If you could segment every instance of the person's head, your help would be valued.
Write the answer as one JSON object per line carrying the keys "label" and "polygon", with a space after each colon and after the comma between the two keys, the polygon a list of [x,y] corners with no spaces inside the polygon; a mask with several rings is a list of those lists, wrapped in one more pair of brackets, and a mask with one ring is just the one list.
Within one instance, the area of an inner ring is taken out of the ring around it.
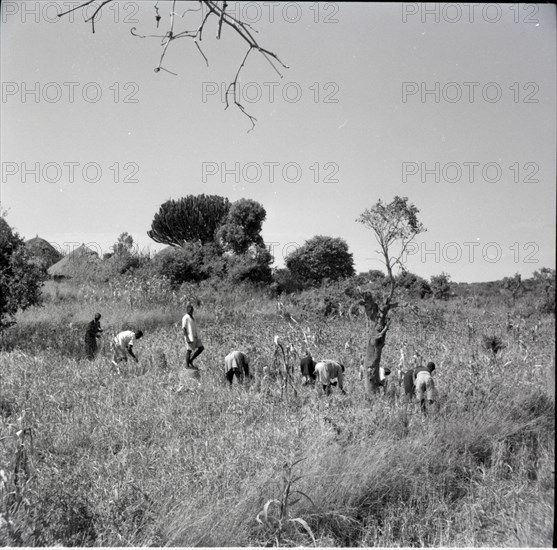
{"label": "person's head", "polygon": [[101,319],[101,315],[100,313],[96,313],[94,317],[95,321],[99,321]]}
{"label": "person's head", "polygon": [[186,313],[190,315],[193,313],[194,309],[193,305],[190,303],[189,302],[186,306]]}
{"label": "person's head", "polygon": [[142,337],[143,336],[143,332],[140,330],[139,330],[135,332],[135,338],[138,339]]}
{"label": "person's head", "polygon": [[430,361],[427,365],[427,369],[428,369],[430,373],[434,371],[435,369],[436,368],[434,363]]}

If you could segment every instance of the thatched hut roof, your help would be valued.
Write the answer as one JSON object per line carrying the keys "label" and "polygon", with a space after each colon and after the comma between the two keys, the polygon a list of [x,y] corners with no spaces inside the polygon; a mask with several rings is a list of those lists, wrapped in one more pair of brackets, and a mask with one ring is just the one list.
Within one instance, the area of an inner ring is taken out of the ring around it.
{"label": "thatched hut roof", "polygon": [[64,256],[47,241],[37,236],[34,238],[30,239],[25,242],[27,248],[36,262],[45,270],[60,261]]}
{"label": "thatched hut roof", "polygon": [[46,272],[53,277],[71,277],[78,271],[90,263],[96,263],[100,261],[97,253],[83,244],[64,257],[58,262],[50,267]]}

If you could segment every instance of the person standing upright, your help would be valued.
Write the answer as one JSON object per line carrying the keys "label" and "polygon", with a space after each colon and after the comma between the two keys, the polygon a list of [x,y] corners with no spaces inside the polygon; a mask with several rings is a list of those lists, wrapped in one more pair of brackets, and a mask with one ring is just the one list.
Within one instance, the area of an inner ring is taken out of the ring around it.
{"label": "person standing upright", "polygon": [[103,331],[100,325],[101,313],[96,313],[93,320],[88,323],[87,328],[85,334],[85,351],[87,359],[92,360],[94,359],[98,349],[97,340],[101,335]]}
{"label": "person standing upright", "polygon": [[186,307],[186,313],[182,320],[182,328],[187,349],[186,354],[186,361],[187,363],[186,368],[197,369],[193,364],[193,360],[199,356],[204,350],[201,340],[198,333],[197,323],[193,316],[194,309],[192,304],[188,303]]}

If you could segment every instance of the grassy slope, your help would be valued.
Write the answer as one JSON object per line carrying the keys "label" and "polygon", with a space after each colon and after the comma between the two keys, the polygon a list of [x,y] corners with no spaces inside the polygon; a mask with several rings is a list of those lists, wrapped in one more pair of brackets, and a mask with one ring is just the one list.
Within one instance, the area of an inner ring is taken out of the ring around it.
{"label": "grassy slope", "polygon": [[[314,535],[318,546],[551,546],[554,487],[554,398],[547,380],[554,361],[554,319],[544,318],[535,342],[530,332],[506,333],[506,312],[496,307],[483,311],[465,308],[461,303],[423,304],[421,318],[406,313],[392,325],[384,355],[385,363],[395,367],[402,338],[437,363],[435,380],[440,394],[441,411],[424,419],[414,410],[386,397],[366,401],[356,371],[365,343],[365,321],[340,319],[311,323],[323,333],[316,357],[342,357],[347,365],[347,397],[320,398],[308,387],[283,397],[277,382],[256,383],[251,389],[222,385],[222,359],[229,350],[256,345],[254,371],[272,365],[274,334],[300,346],[300,333],[271,313],[273,306],[246,295],[214,297],[198,310],[206,351],[199,360],[203,373],[200,387],[179,377],[185,356],[178,326],[185,296],[139,293],[116,296],[106,289],[75,289],[67,285],[50,288],[46,308],[25,313],[8,339],[12,351],[0,353],[1,397],[13,399],[20,410],[0,425],[1,508],[0,539],[4,544],[233,546],[271,544],[310,545]],[[149,329],[137,348],[142,360],[138,370],[111,375],[107,349],[94,363],[79,359],[83,325],[97,309],[102,312],[108,334],[124,326],[140,326]],[[494,361],[481,347],[483,334],[500,334],[507,345]],[[303,457],[291,473],[291,493],[287,498],[288,465]],[[166,355],[168,370],[159,369],[161,351]],[[348,352],[340,351],[352,335],[355,344]]]}

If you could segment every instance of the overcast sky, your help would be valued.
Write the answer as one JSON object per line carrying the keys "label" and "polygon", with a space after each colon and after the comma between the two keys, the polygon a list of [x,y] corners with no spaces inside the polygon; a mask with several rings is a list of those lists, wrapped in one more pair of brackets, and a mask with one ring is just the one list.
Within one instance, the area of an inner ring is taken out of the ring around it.
{"label": "overcast sky", "polygon": [[[255,27],[260,45],[276,53],[289,69],[280,68],[283,79],[256,51],[251,53],[241,73],[240,98],[247,112],[258,119],[252,132],[250,120],[234,105],[226,110],[221,93],[233,78],[246,52],[245,44],[226,26],[216,41],[216,19],[209,19],[201,43],[209,67],[189,37],[171,43],[162,66],[178,75],[154,71],[162,53],[160,38],[137,38],[129,32],[134,26],[139,34],[163,34],[168,27],[170,2],[159,2],[161,21],[157,32],[153,2],[119,2],[106,6],[93,34],[81,10],[59,20],[55,14],[78,2],[2,2],[1,34],[1,203],[12,226],[27,239],[37,234],[68,249],[75,242],[95,243],[105,253],[120,233],[127,230],[142,247],[161,248],[145,235],[162,202],[199,193],[224,195],[233,201],[246,196],[262,203],[268,213],[262,234],[282,266],[284,253],[317,234],[346,239],[359,272],[381,268],[372,233],[354,220],[379,199],[388,202],[396,195],[409,197],[428,232],[419,236],[406,265],[424,278],[445,271],[456,281],[486,281],[555,265],[556,149],[556,18],[554,5],[494,4],[487,5],[441,4],[230,3],[231,9]],[[175,31],[197,28],[202,13],[184,11],[198,4],[180,1]]]}

